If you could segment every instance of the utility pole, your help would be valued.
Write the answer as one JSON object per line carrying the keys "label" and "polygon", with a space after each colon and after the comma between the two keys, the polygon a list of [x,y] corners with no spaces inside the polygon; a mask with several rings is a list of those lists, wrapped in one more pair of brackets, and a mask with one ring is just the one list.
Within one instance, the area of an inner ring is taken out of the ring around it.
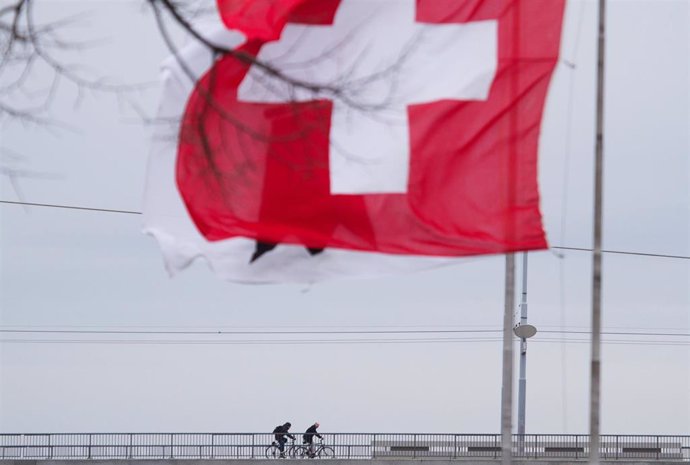
{"label": "utility pole", "polygon": [[595,156],[595,179],[593,245],[592,298],[591,376],[590,381],[590,446],[589,461],[590,465],[600,465],[600,423],[601,349],[601,297],[602,275],[602,236],[603,214],[603,189],[604,105],[605,65],[605,37],[606,15],[606,0],[599,0],[598,54],[597,67],[596,137]]}
{"label": "utility pole", "polygon": [[515,267],[515,257],[513,253],[507,253],[506,256],[504,309],[503,336],[502,380],[501,427],[502,465],[512,465],[512,398],[513,376],[513,335],[512,333],[513,321],[515,281],[514,279]]}
{"label": "utility pole", "polygon": [[[520,355],[519,374],[518,397],[518,434],[524,440],[525,428],[526,388],[526,363],[527,339],[523,336],[520,340]],[[527,325],[527,252],[523,252],[522,280],[522,294],[520,308],[520,317],[519,326]]]}
{"label": "utility pole", "polygon": [[520,318],[513,331],[516,336],[520,339],[520,358],[519,373],[518,396],[518,436],[520,451],[524,452],[524,441],[526,418],[526,375],[527,353],[527,339],[535,335],[537,331],[535,327],[527,323],[528,306],[527,301],[528,258],[528,252],[523,252],[522,275],[522,294],[520,306]]}

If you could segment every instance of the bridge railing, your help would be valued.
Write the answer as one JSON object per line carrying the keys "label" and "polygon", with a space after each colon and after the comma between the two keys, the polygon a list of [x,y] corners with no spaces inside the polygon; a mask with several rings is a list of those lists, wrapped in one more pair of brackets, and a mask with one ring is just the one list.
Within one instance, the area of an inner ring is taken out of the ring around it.
{"label": "bridge railing", "polygon": [[[64,460],[124,459],[265,459],[274,438],[272,433],[78,433],[74,434],[0,434],[0,460],[39,460],[43,459]],[[501,436],[496,434],[366,433],[323,433],[324,445],[333,449],[335,458],[348,459],[443,458],[450,459],[477,458],[501,458]],[[634,459],[690,462],[690,436],[624,435],[603,435],[601,439],[600,457],[605,460],[629,460]],[[512,436],[513,457],[531,459],[562,459],[585,460],[589,453],[589,435],[575,435],[528,434]],[[296,444],[301,444],[301,434],[294,433],[297,438]],[[289,455],[290,442],[285,446]]]}

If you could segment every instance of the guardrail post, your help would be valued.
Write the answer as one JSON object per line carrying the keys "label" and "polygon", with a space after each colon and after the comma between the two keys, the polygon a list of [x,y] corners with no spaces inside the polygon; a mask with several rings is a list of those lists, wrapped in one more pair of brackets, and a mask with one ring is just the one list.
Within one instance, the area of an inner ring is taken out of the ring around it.
{"label": "guardrail post", "polygon": [[87,455],[88,459],[91,459],[92,457],[92,434],[89,434],[88,439],[88,446]]}
{"label": "guardrail post", "polygon": [[619,437],[620,436],[616,435],[616,459],[620,458],[619,457],[620,446],[619,445]]}
{"label": "guardrail post", "polygon": [[170,435],[170,459],[173,459],[174,457],[173,446],[174,442],[174,438],[172,432]]}
{"label": "guardrail post", "polygon": [[[536,443],[537,445],[537,440],[535,435],[531,435],[533,436],[532,445],[532,452],[535,458],[536,458],[537,454],[537,450]],[[529,457],[529,454],[528,455]]]}
{"label": "guardrail post", "polygon": [[253,459],[255,456],[255,434],[252,434],[251,449],[251,458]]}
{"label": "guardrail post", "polygon": [[376,434],[373,434],[373,436],[371,446],[371,453],[372,459],[376,457]]}

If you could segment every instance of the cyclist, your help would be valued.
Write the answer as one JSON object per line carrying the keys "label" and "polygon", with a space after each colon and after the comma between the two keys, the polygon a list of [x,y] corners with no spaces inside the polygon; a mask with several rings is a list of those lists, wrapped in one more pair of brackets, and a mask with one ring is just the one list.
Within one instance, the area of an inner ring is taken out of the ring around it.
{"label": "cyclist", "polygon": [[278,443],[278,447],[280,451],[280,457],[285,458],[284,450],[284,446],[287,441],[286,435],[289,439],[295,440],[295,436],[288,432],[291,426],[291,422],[286,422],[285,424],[277,426],[273,431],[274,437]]}
{"label": "cyclist", "polygon": [[314,451],[313,437],[316,436],[323,440],[323,437],[317,432],[317,428],[321,425],[317,422],[316,422],[307,429],[303,435],[303,443],[308,444],[309,452],[308,450],[309,457],[313,458],[315,456]]}

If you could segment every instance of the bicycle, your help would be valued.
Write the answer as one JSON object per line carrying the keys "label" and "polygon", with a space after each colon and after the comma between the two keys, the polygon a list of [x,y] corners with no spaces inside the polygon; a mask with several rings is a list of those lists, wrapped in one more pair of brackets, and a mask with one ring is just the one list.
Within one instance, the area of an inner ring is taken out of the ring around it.
{"label": "bicycle", "polygon": [[291,438],[289,445],[286,443],[284,447],[284,452],[281,457],[280,449],[277,441],[273,441],[271,445],[266,448],[265,453],[266,458],[271,459],[276,459],[289,457],[292,458],[296,457],[297,449],[303,447],[299,445],[295,445],[295,440]]}
{"label": "bicycle", "polygon": [[314,453],[310,455],[309,445],[307,444],[295,447],[294,453],[293,457],[298,458],[312,458],[327,459],[334,458],[335,454],[334,449],[329,446],[325,446],[323,443],[323,439],[322,439],[315,443]]}

